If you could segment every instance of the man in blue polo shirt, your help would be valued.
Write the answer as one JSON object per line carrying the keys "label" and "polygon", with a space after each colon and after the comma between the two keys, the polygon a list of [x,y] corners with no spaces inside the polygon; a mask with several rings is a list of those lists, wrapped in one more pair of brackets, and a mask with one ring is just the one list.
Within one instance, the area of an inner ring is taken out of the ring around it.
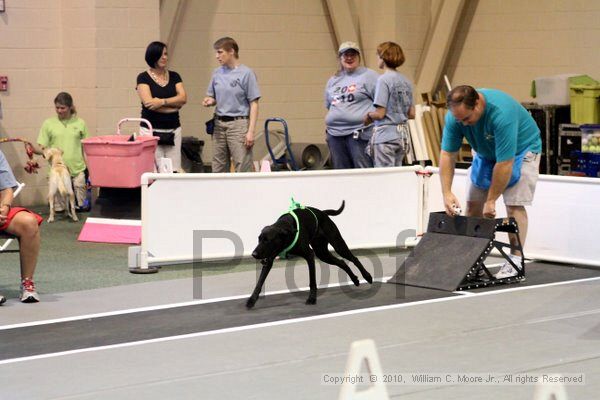
{"label": "man in blue polo shirt", "polygon": [[[541,141],[539,128],[527,110],[508,94],[495,89],[477,89],[464,85],[452,89],[447,97],[448,113],[446,117],[442,141],[440,160],[440,175],[445,208],[447,214],[452,215],[455,207],[460,208],[460,203],[451,190],[457,153],[461,146],[464,136],[475,152],[472,166],[469,170],[470,182],[467,195],[466,216],[496,217],[495,202],[502,194],[508,217],[514,217],[518,224],[521,241],[524,246],[527,233],[528,219],[525,206],[532,203],[538,176]],[[504,278],[517,275],[517,271],[507,261],[496,275],[496,278]],[[516,265],[520,265],[521,253],[512,249],[511,256]],[[511,245],[516,247],[517,241],[515,235],[509,235]]]}

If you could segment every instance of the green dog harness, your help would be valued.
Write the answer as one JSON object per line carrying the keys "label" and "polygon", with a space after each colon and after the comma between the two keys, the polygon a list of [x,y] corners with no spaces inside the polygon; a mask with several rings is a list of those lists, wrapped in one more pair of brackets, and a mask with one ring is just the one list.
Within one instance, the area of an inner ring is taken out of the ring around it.
{"label": "green dog harness", "polygon": [[305,209],[309,211],[314,216],[317,226],[318,230],[318,220],[316,216],[313,211],[297,202],[292,197],[290,206],[288,212],[282,215],[289,214],[294,218],[296,225],[296,233],[294,238],[291,244],[286,247],[279,255],[280,258],[286,258],[288,253],[296,244],[298,240],[300,232],[300,225],[299,220],[294,210],[301,209]]}

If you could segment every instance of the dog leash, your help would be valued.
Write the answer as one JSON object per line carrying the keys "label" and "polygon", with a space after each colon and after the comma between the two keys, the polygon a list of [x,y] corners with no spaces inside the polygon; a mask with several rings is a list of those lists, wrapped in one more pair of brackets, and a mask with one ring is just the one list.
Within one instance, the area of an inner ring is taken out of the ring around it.
{"label": "dog leash", "polygon": [[33,158],[34,151],[32,145],[27,140],[20,138],[0,138],[0,143],[13,142],[23,142],[25,146],[26,152],[29,159],[25,167],[26,172],[30,174],[34,173],[37,174],[40,167],[39,165]]}
{"label": "dog leash", "polygon": [[288,253],[296,244],[298,240],[300,232],[300,225],[299,220],[294,210],[301,209],[305,209],[309,211],[314,216],[317,226],[318,231],[318,219],[313,211],[297,202],[292,197],[288,212],[282,215],[289,214],[294,218],[297,227],[295,236],[291,244],[286,247],[279,255],[280,258],[286,258]]}

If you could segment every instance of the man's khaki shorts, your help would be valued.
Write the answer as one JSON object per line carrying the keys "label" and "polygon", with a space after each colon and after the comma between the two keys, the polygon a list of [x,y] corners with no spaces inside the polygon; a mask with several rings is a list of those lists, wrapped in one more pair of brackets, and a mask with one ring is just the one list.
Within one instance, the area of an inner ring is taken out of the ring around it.
{"label": "man's khaki shorts", "polygon": [[[502,196],[506,206],[522,206],[531,205],[532,203],[539,174],[540,155],[536,153],[527,152],[523,160],[521,171],[521,176],[518,182],[514,185],[505,189]],[[469,185],[467,191],[467,201],[474,202],[486,202],[488,190],[481,189],[473,185],[469,178]],[[467,175],[470,176],[470,167]]]}

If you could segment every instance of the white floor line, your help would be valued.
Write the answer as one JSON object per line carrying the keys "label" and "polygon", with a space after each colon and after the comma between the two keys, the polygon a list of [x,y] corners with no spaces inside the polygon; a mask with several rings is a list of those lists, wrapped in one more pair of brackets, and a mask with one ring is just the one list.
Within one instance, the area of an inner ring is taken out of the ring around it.
{"label": "white floor line", "polygon": [[297,318],[243,326],[222,329],[153,339],[103,346],[80,349],[18,358],[8,359],[0,361],[0,365],[12,364],[16,363],[83,353],[92,352],[150,344],[180,340],[227,333],[237,332],[291,324],[346,316],[380,311],[412,307],[421,305],[462,300],[466,298],[497,295],[512,292],[538,289],[543,288],[589,282],[598,281],[600,277],[595,277],[568,281],[537,285],[503,289],[485,292],[476,293],[466,296],[457,296],[426,300],[360,309],[315,316]]}
{"label": "white floor line", "polygon": [[476,293],[468,292],[469,291],[464,291],[460,290],[462,291],[456,291],[452,292],[452,293],[465,296],[469,296],[476,295]]}
{"label": "white floor line", "polygon": [[[192,301],[159,305],[120,310],[98,313],[51,319],[34,321],[0,326],[0,331],[5,330],[36,326],[59,323],[112,316],[117,315],[123,315],[140,312],[152,311],[191,306],[233,300],[249,298],[250,294],[239,295],[197,300]],[[273,295],[306,291],[310,287],[303,287],[291,290],[287,289],[266,292],[265,295]],[[321,289],[353,285],[351,281],[320,285],[316,288]],[[391,278],[391,276],[375,278],[374,281],[384,282]],[[358,280],[362,284],[366,284],[366,280]]]}
{"label": "white floor line", "polygon": [[549,322],[562,320],[566,319],[575,318],[591,315],[600,314],[600,308],[591,310],[576,312],[562,314],[556,315],[549,317],[540,318],[532,320],[527,322],[527,324],[535,324]]}
{"label": "white floor line", "polygon": [[[207,299],[203,299],[177,303],[142,307],[130,309],[125,309],[99,313],[81,315],[44,320],[34,321],[0,326],[0,331],[4,330],[35,326],[58,323],[75,321],[79,320],[129,314],[139,312],[151,311],[190,306],[213,303],[217,302],[242,299],[249,297],[249,294],[238,295]],[[294,290],[284,289],[276,291],[266,292],[265,295],[272,295],[305,291],[309,289],[308,287],[293,289]],[[318,286],[318,289],[329,288],[353,284],[349,281],[344,282],[327,284]],[[374,281],[385,282],[393,276],[386,276],[388,277],[374,278]],[[455,291],[454,294],[469,295],[473,293],[465,291]],[[487,266],[489,268],[498,267],[504,264],[502,262],[497,264],[491,264]],[[366,280],[360,280],[360,284],[365,284]],[[526,263],[532,262],[526,259]]]}

